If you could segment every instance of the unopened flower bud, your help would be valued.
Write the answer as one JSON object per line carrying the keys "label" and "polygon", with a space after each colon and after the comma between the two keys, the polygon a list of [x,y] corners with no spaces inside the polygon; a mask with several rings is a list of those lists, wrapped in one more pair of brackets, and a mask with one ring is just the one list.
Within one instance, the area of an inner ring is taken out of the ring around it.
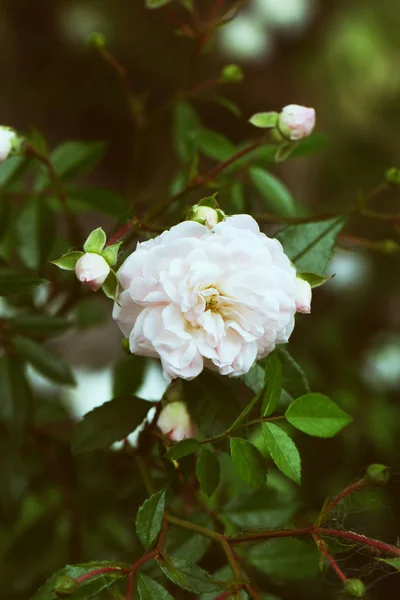
{"label": "unopened flower bud", "polygon": [[221,210],[212,208],[208,206],[200,205],[194,205],[191,210],[189,214],[189,219],[200,223],[207,226],[210,230],[220,221],[224,220],[225,216]]}
{"label": "unopened flower bud", "polygon": [[226,66],[222,69],[221,76],[221,81],[225,83],[239,83],[243,81],[244,76],[243,71],[240,66],[235,64],[231,64]]}
{"label": "unopened flower bud", "polygon": [[75,271],[78,280],[89,287],[94,291],[97,291],[103,284],[107,278],[110,272],[110,266],[104,258],[98,254],[94,253],[86,253],[76,262]]}
{"label": "unopened flower bud", "polygon": [[359,579],[347,579],[344,583],[344,590],[347,597],[360,598],[364,596],[365,592],[365,586],[363,582]]}
{"label": "unopened flower bud", "polygon": [[197,429],[189,414],[185,403],[178,401],[167,404],[163,409],[162,409],[158,419],[157,424],[161,431],[171,440],[177,442],[187,438],[195,437],[197,433]]}
{"label": "unopened flower bud", "polygon": [[54,589],[56,595],[61,598],[66,598],[70,596],[75,592],[77,588],[77,584],[75,580],[70,577],[66,575],[61,575],[57,580]]}
{"label": "unopened flower bud", "polygon": [[369,485],[382,486],[387,484],[389,480],[390,476],[390,470],[387,466],[380,464],[373,464],[368,467],[364,479]]}
{"label": "unopened flower bud", "polygon": [[296,278],[297,285],[296,308],[297,311],[308,315],[311,311],[311,304],[312,292],[310,284],[305,280],[298,277]]}
{"label": "unopened flower bud", "polygon": [[0,126],[0,163],[6,160],[11,153],[17,151],[20,144],[21,140],[17,134],[14,130],[8,127],[4,126]]}
{"label": "unopened flower bud", "polygon": [[105,36],[102,33],[95,32],[91,33],[88,39],[88,46],[96,50],[103,49],[106,47],[107,43]]}
{"label": "unopened flower bud", "polygon": [[278,130],[285,138],[293,141],[297,141],[309,136],[312,132],[315,126],[315,122],[316,118],[314,109],[298,105],[289,105],[284,107],[279,116],[278,125]]}
{"label": "unopened flower bud", "polygon": [[397,253],[400,249],[400,245],[394,240],[388,239],[384,239],[380,244],[380,248],[384,253],[388,254],[392,254]]}
{"label": "unopened flower bud", "polygon": [[387,184],[395,186],[400,186],[400,168],[394,167],[393,167],[386,170],[385,175],[385,180]]}

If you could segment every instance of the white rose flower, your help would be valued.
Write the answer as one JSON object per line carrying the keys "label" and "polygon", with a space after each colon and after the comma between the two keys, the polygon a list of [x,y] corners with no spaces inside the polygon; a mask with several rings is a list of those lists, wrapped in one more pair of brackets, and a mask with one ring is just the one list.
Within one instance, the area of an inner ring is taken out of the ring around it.
{"label": "white rose flower", "polygon": [[17,138],[16,132],[10,128],[5,126],[0,126],[0,163],[7,159],[13,147],[13,145]]}
{"label": "white rose flower", "polygon": [[136,250],[126,260],[117,274],[122,291],[114,308],[113,315],[124,335],[128,337],[131,352],[145,356],[160,357],[167,378],[192,379],[200,374],[205,365],[218,371],[222,374],[236,377],[247,373],[256,359],[266,356],[279,344],[287,342],[293,330],[295,311],[305,307],[305,285],[296,278],[296,272],[278,240],[269,238],[261,232],[255,220],[248,215],[235,215],[218,224],[211,231],[204,225],[191,221],[182,222],[154,239],[138,244]]}
{"label": "white rose flower", "polygon": [[185,403],[177,401],[168,404],[162,409],[158,418],[157,425],[163,433],[173,441],[178,442],[191,437],[195,437],[197,433],[197,429],[190,417]]}
{"label": "white rose flower", "polygon": [[289,139],[293,141],[297,141],[309,136],[315,127],[316,117],[314,109],[298,105],[289,105],[284,107],[279,116],[278,127],[282,134]]}
{"label": "white rose flower", "polygon": [[98,254],[94,253],[86,253],[76,262],[75,271],[76,275],[80,282],[89,287],[96,292],[101,287],[107,278],[110,272],[110,266],[104,258]]}

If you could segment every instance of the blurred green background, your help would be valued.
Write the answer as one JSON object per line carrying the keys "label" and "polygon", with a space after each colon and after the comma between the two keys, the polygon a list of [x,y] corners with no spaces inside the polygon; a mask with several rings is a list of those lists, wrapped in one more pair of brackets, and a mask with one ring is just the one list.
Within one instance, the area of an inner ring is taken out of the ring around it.
{"label": "blurred green background", "polygon": [[[216,77],[225,64],[236,62],[246,71],[244,83],[223,90],[243,110],[241,120],[214,102],[194,100],[204,125],[225,134],[236,143],[255,135],[247,120],[254,112],[279,109],[294,102],[316,107],[318,130],[327,134],[327,144],[316,155],[287,162],[274,169],[301,202],[314,214],[346,210],[355,205],[359,191],[368,191],[381,182],[386,168],[400,165],[400,69],[400,14],[398,0],[249,0],[236,20],[219,31],[212,48],[189,74],[191,85]],[[43,131],[52,146],[69,139],[105,140],[109,146],[106,157],[89,181],[98,187],[111,187],[137,202],[139,213],[164,197],[176,165],[170,138],[171,120],[168,114],[151,127],[142,147],[133,178],[132,165],[135,137],[124,95],[114,72],[87,45],[88,35],[95,30],[105,34],[110,50],[128,70],[133,87],[156,110],[175,92],[187,70],[191,41],[171,34],[173,27],[164,10],[150,11],[143,8],[144,0],[45,1],[3,0],[0,6],[0,121],[23,131],[34,125]],[[337,276],[321,290],[315,290],[312,316],[300,320],[291,342],[293,354],[309,375],[312,388],[329,394],[356,419],[335,441],[296,438],[303,458],[304,482],[299,498],[308,511],[318,510],[325,497],[358,477],[367,463],[378,462],[392,466],[393,479],[385,491],[369,494],[359,506],[356,497],[341,515],[338,524],[395,543],[400,532],[400,286],[398,253],[390,255],[349,244],[337,251],[331,269]],[[71,460],[67,446],[42,440],[40,450],[29,440],[22,454],[11,459],[5,438],[1,437],[1,478],[0,595],[5,600],[26,600],[50,572],[68,562],[129,555],[133,535],[127,523],[135,511],[128,506],[130,495],[137,493],[132,467],[126,455],[84,457],[78,469]],[[119,333],[110,321],[109,304],[98,302],[101,325],[62,337],[53,344],[77,370],[78,388],[64,397],[37,382],[44,413],[54,397],[77,416],[111,397],[111,365],[121,354]],[[352,218],[346,232],[372,240],[391,239],[399,242],[399,230],[380,221]],[[369,598],[393,598],[400,588],[399,575],[382,578],[383,571],[365,570]],[[282,598],[335,598],[336,587],[313,583],[274,590]],[[399,212],[400,190],[392,189],[376,201],[383,212]],[[80,219],[85,230],[101,225],[111,231],[113,224],[108,218],[85,214]],[[346,563],[348,572],[359,573],[365,562],[356,552]],[[213,3],[199,0],[200,12],[206,12]],[[44,469],[40,457],[47,452],[48,468]],[[64,498],[66,512],[59,512],[60,495]],[[93,503],[98,494],[103,499],[98,508]]]}

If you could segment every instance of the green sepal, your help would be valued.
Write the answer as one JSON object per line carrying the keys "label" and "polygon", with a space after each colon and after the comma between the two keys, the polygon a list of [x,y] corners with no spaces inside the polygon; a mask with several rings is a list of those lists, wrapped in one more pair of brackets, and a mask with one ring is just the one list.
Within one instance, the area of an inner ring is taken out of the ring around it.
{"label": "green sepal", "polygon": [[271,111],[273,112],[269,112],[257,113],[250,117],[249,122],[256,127],[261,128],[273,128],[277,126],[279,117],[279,113]]}
{"label": "green sepal", "polygon": [[61,269],[66,270],[74,270],[77,262],[85,253],[81,251],[74,251],[64,255],[59,259],[51,262],[55,265]]}
{"label": "green sepal", "polygon": [[117,263],[118,257],[119,249],[122,243],[123,242],[118,242],[118,243],[108,246],[101,252],[101,256],[106,260],[108,264],[112,267]]}
{"label": "green sepal", "polygon": [[118,280],[115,272],[111,269],[109,274],[107,278],[101,288],[107,297],[115,301],[117,295],[118,287]]}
{"label": "green sepal", "polygon": [[83,246],[84,251],[88,253],[96,253],[101,254],[105,245],[106,241],[106,234],[102,228],[97,228],[91,232]]}
{"label": "green sepal", "polygon": [[201,199],[198,203],[197,206],[204,206],[216,209],[218,208],[218,204],[216,200],[216,198],[218,194],[218,192],[217,192],[212,195],[212,196]]}
{"label": "green sepal", "polygon": [[334,275],[325,276],[321,275],[311,272],[304,272],[300,273],[297,273],[297,277],[309,283],[311,288],[315,288],[321,286],[334,277]]}

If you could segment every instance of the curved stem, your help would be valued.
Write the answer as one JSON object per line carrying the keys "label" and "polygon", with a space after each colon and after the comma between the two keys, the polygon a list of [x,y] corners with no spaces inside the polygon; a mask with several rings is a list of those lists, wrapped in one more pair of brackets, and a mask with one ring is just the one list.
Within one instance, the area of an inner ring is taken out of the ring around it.
{"label": "curved stem", "polygon": [[359,534],[348,531],[343,531],[319,527],[315,529],[315,532],[321,535],[343,538],[355,542],[374,548],[380,552],[396,556],[400,556],[400,548]]}
{"label": "curved stem", "polygon": [[327,549],[324,542],[318,535],[314,534],[313,537],[317,545],[326,558],[338,576],[341,581],[344,582],[348,579]]}
{"label": "curved stem", "polygon": [[330,501],[327,505],[322,511],[317,521],[318,525],[322,523],[328,515],[342,500],[350,494],[361,489],[361,488],[366,487],[367,484],[364,479],[362,479],[350,485],[346,488]]}

